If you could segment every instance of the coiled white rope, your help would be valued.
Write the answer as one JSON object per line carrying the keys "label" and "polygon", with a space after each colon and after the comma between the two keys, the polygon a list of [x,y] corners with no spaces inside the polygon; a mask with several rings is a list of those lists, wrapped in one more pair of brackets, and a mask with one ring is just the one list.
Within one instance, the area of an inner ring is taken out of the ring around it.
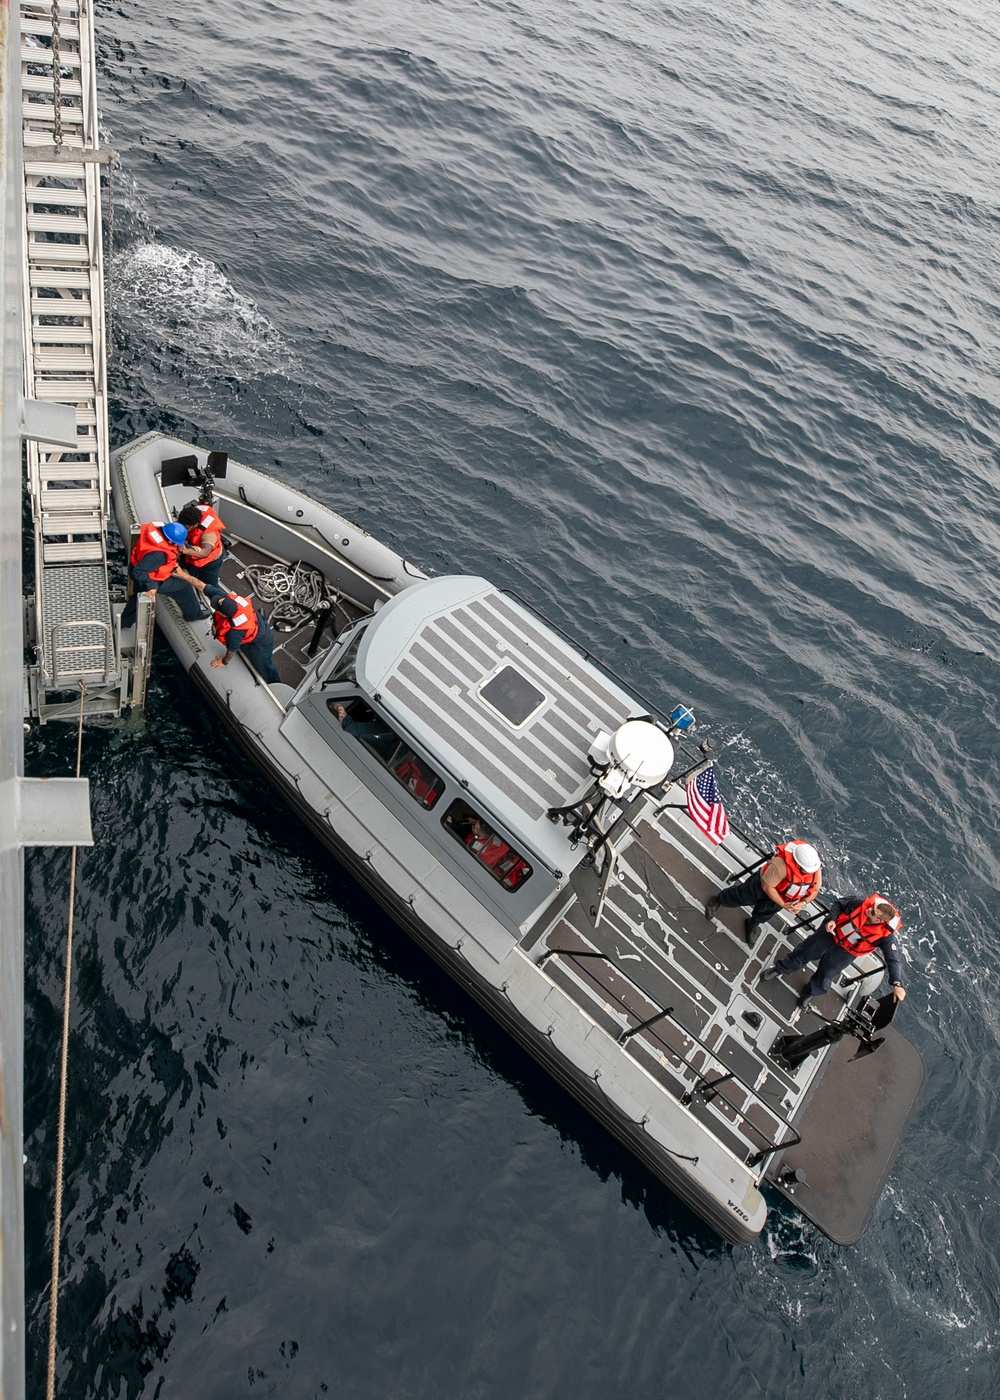
{"label": "coiled white rope", "polygon": [[339,593],[316,567],[300,561],[292,565],[247,565],[244,574],[254,593],[263,603],[274,604],[269,621],[278,630],[290,630],[306,621],[326,603],[336,603],[339,599]]}

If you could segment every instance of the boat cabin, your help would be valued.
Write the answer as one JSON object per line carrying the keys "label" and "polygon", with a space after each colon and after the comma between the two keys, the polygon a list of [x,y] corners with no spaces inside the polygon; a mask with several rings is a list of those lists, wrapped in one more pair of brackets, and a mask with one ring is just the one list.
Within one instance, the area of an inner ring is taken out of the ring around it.
{"label": "boat cabin", "polygon": [[594,781],[588,753],[600,733],[612,733],[641,711],[638,703],[519,602],[480,577],[448,576],[416,582],[344,633],[314,675],[295,696],[295,707],[368,785],[375,785],[396,813],[511,931],[524,931],[587,852],[563,825],[552,822],[548,809],[574,803]]}

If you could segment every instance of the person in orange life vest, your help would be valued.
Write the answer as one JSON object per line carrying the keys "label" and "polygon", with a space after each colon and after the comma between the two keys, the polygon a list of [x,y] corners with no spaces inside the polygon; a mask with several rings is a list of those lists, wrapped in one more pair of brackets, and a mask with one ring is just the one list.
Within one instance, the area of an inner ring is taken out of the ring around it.
{"label": "person in orange life vest", "polygon": [[226,665],[240,652],[248,659],[265,682],[272,684],[281,682],[281,677],[273,661],[274,634],[265,617],[256,610],[250,600],[216,585],[195,583],[210,599],[214,609],[213,634],[225,647],[223,654],[213,659],[210,664],[214,669]]}
{"label": "person in orange life vest", "polygon": [[188,502],[178,514],[178,521],[188,529],[187,542],[182,551],[188,566],[205,584],[218,585],[221,567],[225,552],[222,537],[224,523],[212,506],[195,502]]}
{"label": "person in orange life vest", "polygon": [[817,852],[813,846],[796,838],[778,846],[770,859],[746,879],[725,889],[708,900],[705,909],[705,917],[712,918],[719,907],[753,906],[746,926],[746,941],[752,946],[760,926],[781,909],[796,914],[819,893],[822,881],[821,862]]}
{"label": "person in orange life vest", "polygon": [[519,884],[528,868],[526,862],[513,851],[507,842],[490,828],[482,818],[474,816],[464,839],[465,843],[480,861],[495,871],[505,885],[513,889]]}
{"label": "person in orange life vest", "polygon": [[850,894],[837,900],[830,909],[828,918],[794,950],[762,972],[761,981],[768,982],[781,975],[792,973],[818,959],[819,965],[800,996],[800,1005],[828,991],[836,977],[858,957],[877,950],[884,958],[894,997],[899,1002],[907,996],[902,981],[899,951],[896,935],[901,925],[899,913],[891,903],[877,892],[865,897],[859,894]]}
{"label": "person in orange life vest", "polygon": [[178,565],[180,549],[187,537],[186,528],[180,523],[171,521],[166,523],[148,522],[141,526],[139,538],[131,552],[128,573],[134,588],[121,617],[122,629],[134,626],[139,592],[159,592],[176,599],[186,621],[199,620],[203,614],[193,587],[196,580]]}
{"label": "person in orange life vest", "polygon": [[474,817],[468,834],[465,838],[465,843],[482,862],[491,867],[496,866],[510,851],[509,845],[489,827],[487,823],[478,817]]}
{"label": "person in orange life vest", "polygon": [[412,751],[407,750],[401,759],[394,764],[393,771],[398,778],[421,804],[428,807],[433,805],[442,788],[428,774]]}

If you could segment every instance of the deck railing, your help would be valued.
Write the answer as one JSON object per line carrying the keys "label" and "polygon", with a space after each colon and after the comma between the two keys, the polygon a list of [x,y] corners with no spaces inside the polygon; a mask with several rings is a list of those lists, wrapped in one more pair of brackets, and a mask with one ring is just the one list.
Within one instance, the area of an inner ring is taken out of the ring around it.
{"label": "deck railing", "polygon": [[[688,1055],[657,1036],[658,1043],[689,1070],[697,1082],[680,1099],[681,1106],[688,1107],[698,1098],[707,1103],[717,1096],[759,1137],[767,1138],[762,1129],[748,1119],[746,1110],[724,1096],[717,1086],[730,1082],[737,1084],[752,1101],[777,1120],[781,1127],[792,1135],[779,1141],[766,1141],[765,1146],[747,1158],[746,1165],[757,1166],[773,1153],[795,1145],[801,1141],[801,1136],[787,1118],[783,1118],[769,1101],[734,1071],[726,1071],[713,1080],[699,1070]],[[625,1029],[617,1038],[617,1043],[623,1047],[636,1035],[647,1030],[657,1022],[667,1018],[710,1059],[719,1060],[716,1052],[678,1018],[671,1006],[661,1009],[635,1026]],[[552,956],[596,958],[607,962],[649,1001],[648,993],[627,970],[623,968],[609,955],[595,949],[547,948],[536,964],[541,971]],[[601,985],[601,996],[616,1001],[627,1017],[634,1015],[634,1011],[612,988]]]}

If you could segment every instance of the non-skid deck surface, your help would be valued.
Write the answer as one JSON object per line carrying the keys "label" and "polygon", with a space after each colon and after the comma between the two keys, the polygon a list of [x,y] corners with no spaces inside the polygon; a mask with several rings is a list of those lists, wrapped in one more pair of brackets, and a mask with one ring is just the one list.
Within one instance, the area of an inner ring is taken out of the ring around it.
{"label": "non-skid deck surface", "polygon": [[[877,1053],[855,1061],[858,1042],[849,1036],[809,1057],[793,1073],[770,1059],[770,1047],[779,1035],[817,1030],[818,1017],[797,1011],[797,997],[812,969],[761,985],[758,974],[807,933],[782,916],[764,927],[752,950],[744,941],[745,911],[721,909],[716,920],[705,918],[703,904],[729,877],[716,852],[705,849],[670,809],[655,820],[639,819],[634,840],[620,854],[599,927],[594,930],[577,900],[549,933],[528,938],[536,957],[543,948],[563,950],[545,960],[545,972],[616,1039],[669,1009],[624,1042],[641,1065],[744,1162],[776,1145],[792,1143],[771,1155],[767,1176],[836,1242],[851,1243],[860,1236],[871,1215],[923,1085],[925,1072],[919,1053],[890,1027]],[[835,1021],[845,1010],[843,998],[833,990],[817,1004],[825,1017]],[[780,1183],[796,1167],[805,1171],[809,1185]],[[717,1092],[704,1092],[717,1079]]]}
{"label": "non-skid deck surface", "polygon": [[[696,1093],[688,1107],[745,1162],[763,1148],[794,1139],[790,1120],[801,1107],[822,1064],[818,1057],[792,1074],[779,1067],[766,1053],[775,1037],[794,1029],[816,1028],[809,1015],[799,1027],[796,989],[784,980],[759,985],[759,970],[790,945],[787,936],[768,925],[751,951],[743,937],[744,911],[724,910],[725,927],[704,917],[703,903],[718,888],[678,824],[667,813],[660,823],[640,820],[635,839],[620,855],[598,928],[594,930],[577,901],[541,942],[546,949],[564,949],[546,960],[546,973],[616,1038],[669,1008],[669,1012],[627,1039],[627,1047],[649,1073],[678,1098]],[[707,1084],[723,1075],[731,1076],[703,1101]],[[841,1000],[831,993],[827,1013],[833,1015]],[[603,957],[576,957],[573,952],[602,953]]]}

